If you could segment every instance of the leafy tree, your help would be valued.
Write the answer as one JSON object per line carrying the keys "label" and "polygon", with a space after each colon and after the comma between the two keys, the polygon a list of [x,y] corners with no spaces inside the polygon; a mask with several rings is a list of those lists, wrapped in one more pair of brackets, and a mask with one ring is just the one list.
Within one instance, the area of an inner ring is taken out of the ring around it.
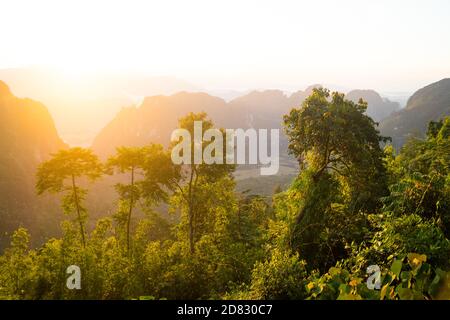
{"label": "leafy tree", "polygon": [[[127,252],[130,252],[130,227],[132,215],[135,204],[139,202],[141,198],[144,198],[147,204],[152,205],[166,198],[167,194],[166,189],[170,187],[177,175],[177,171],[172,165],[169,156],[160,145],[152,145],[144,147],[121,147],[117,148],[117,154],[109,159],[107,165],[108,169],[116,170],[120,173],[129,173],[129,184],[120,183],[116,184],[116,189],[120,196],[121,200],[126,202],[126,214],[125,218],[126,232],[126,244]],[[137,180],[140,175],[141,179]]]}
{"label": "leafy tree", "polygon": [[84,224],[87,218],[87,211],[83,205],[83,201],[87,191],[77,185],[77,178],[86,177],[93,181],[99,178],[102,174],[102,166],[97,156],[93,154],[91,150],[77,147],[66,150],[62,150],[53,155],[51,159],[41,164],[38,169],[37,176],[36,188],[39,195],[45,192],[56,193],[66,193],[63,199],[63,209],[66,214],[70,214],[75,211],[77,216],[76,220],[78,223],[83,247],[86,247],[85,230]]}
{"label": "leafy tree", "polygon": [[385,170],[383,164],[383,152],[379,144],[389,139],[381,137],[375,127],[376,123],[368,116],[364,114],[368,104],[361,100],[357,103],[345,99],[344,95],[336,92],[332,94],[326,89],[320,89],[314,89],[313,94],[306,99],[300,109],[292,109],[288,115],[284,116],[285,130],[289,140],[289,152],[295,156],[302,167],[309,167],[314,171],[313,180],[317,181],[328,172],[332,172],[343,178],[348,186],[349,199],[353,212],[362,209],[371,210],[377,207],[379,196],[385,194],[386,186]]}
{"label": "leafy tree", "polygon": [[306,296],[306,282],[307,273],[305,267],[306,263],[300,259],[298,254],[293,254],[288,251],[281,251],[277,249],[272,252],[270,258],[266,261],[257,263],[252,273],[252,281],[249,294],[249,298],[254,299],[304,299]]}
{"label": "leafy tree", "polygon": [[428,134],[425,140],[415,138],[408,141],[401,150],[392,166],[397,173],[395,181],[391,184],[390,188],[391,194],[387,197],[383,199],[386,209],[397,214],[418,214],[423,217],[429,219],[436,219],[448,238],[450,234],[450,180],[449,176],[450,168],[450,117],[438,122],[430,122],[429,127]]}
{"label": "leafy tree", "polygon": [[[229,177],[236,167],[230,164],[225,164],[225,151],[226,146],[224,142],[222,153],[224,159],[223,164],[206,164],[204,163],[196,164],[194,160],[195,149],[201,150],[202,154],[205,149],[212,141],[208,143],[202,140],[197,146],[193,138],[190,142],[191,158],[190,164],[182,164],[180,168],[180,180],[175,182],[177,188],[172,203],[175,207],[180,207],[185,215],[187,226],[190,252],[193,254],[195,250],[195,243],[200,237],[202,233],[201,227],[208,224],[207,214],[208,208],[205,204],[207,203],[207,198],[211,199],[214,195],[212,187],[214,183],[225,177]],[[203,130],[207,130],[213,128],[213,122],[207,118],[206,113],[191,113],[179,120],[179,128],[187,130],[192,138],[194,135],[194,125],[196,121],[201,121]],[[175,141],[172,148],[179,142]]]}
{"label": "leafy tree", "polygon": [[[118,211],[124,213],[121,233],[112,223],[117,216],[99,219],[90,234],[83,229],[88,215],[82,203],[87,190],[80,187],[86,178],[96,180],[104,170],[98,160],[89,150],[78,148],[60,151],[38,169],[37,193],[64,193],[63,211],[76,215],[74,221],[63,221],[61,238],[49,239],[36,249],[30,245],[30,234],[22,227],[12,234],[10,246],[0,256],[0,299],[322,299],[365,300],[450,299],[450,242],[448,238],[450,201],[449,146],[450,119],[430,123],[426,139],[412,139],[397,153],[389,144],[381,152],[379,136],[371,119],[364,115],[365,103],[351,104],[339,94],[330,95],[327,90],[316,90],[299,110],[294,109],[285,119],[293,154],[299,158],[302,170],[286,191],[277,190],[271,201],[260,196],[235,193],[234,166],[197,164],[173,165],[168,152],[158,145],[136,148],[120,148],[107,164],[108,173],[120,172],[128,178],[115,186],[121,198]],[[74,264],[82,267],[82,290],[70,290],[66,287],[67,267]],[[367,288],[367,266],[377,264],[381,272],[381,291]],[[190,114],[179,123],[192,134],[194,121],[203,121],[204,130],[214,126],[205,114]],[[132,215],[141,208],[146,215],[136,219],[136,228],[130,227]],[[190,145],[191,152],[197,145],[203,151],[209,145],[209,141]],[[158,213],[166,210],[176,214],[171,221]],[[164,200],[169,206],[153,208]],[[123,248],[127,237],[127,253]],[[80,251],[80,236],[83,246]]]}
{"label": "leafy tree", "polygon": [[30,244],[30,236],[27,230],[23,228],[20,228],[13,233],[11,241],[11,247],[5,250],[4,256],[1,257],[0,262],[0,297],[5,294],[15,299],[23,299],[29,296],[29,293],[33,291],[34,283],[34,275],[36,271],[34,262],[35,258],[35,252],[29,248]]}
{"label": "leafy tree", "polygon": [[[285,130],[289,140],[289,152],[298,159],[302,172],[291,187],[290,191],[293,203],[288,214],[290,222],[288,241],[290,247],[300,252],[310,268],[318,268],[325,270],[346,256],[346,247],[349,242],[362,240],[365,222],[360,212],[370,212],[380,207],[380,196],[385,195],[387,190],[386,170],[383,161],[384,153],[379,144],[387,139],[380,136],[375,127],[375,122],[365,114],[367,104],[362,101],[356,103],[344,99],[344,95],[336,92],[332,94],[326,89],[315,89],[312,95],[305,100],[301,108],[292,110],[284,119]],[[295,221],[291,220],[295,214]]]}

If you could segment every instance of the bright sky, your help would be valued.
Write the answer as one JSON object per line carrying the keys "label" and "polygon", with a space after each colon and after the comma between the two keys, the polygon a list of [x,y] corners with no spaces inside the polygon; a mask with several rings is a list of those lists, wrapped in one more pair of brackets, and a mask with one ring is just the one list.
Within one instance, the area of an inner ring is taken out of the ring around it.
{"label": "bright sky", "polygon": [[47,65],[73,72],[102,70],[146,72],[150,75],[172,75],[194,83],[219,88],[300,86],[313,83],[327,83],[356,88],[372,88],[387,91],[413,91],[422,86],[450,75],[450,0],[415,1],[411,0],[380,1],[366,0],[295,1],[197,0],[123,1],[0,0],[0,68],[40,65]]}

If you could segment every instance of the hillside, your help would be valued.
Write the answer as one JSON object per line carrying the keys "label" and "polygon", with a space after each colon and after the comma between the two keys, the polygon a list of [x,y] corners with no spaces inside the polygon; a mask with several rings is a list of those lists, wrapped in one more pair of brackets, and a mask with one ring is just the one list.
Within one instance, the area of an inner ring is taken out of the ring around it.
{"label": "hillside", "polygon": [[346,94],[346,98],[352,101],[357,102],[362,99],[368,103],[368,107],[366,113],[371,117],[377,122],[378,122],[384,119],[394,112],[400,109],[399,103],[393,102],[386,98],[382,98],[376,91],[372,90],[352,90]]}
{"label": "hillside", "polygon": [[94,151],[100,156],[104,158],[114,153],[117,146],[135,146],[144,145],[150,142],[161,143],[167,145],[170,139],[171,132],[176,128],[178,119],[190,111],[197,112],[205,111],[214,119],[223,118],[226,105],[225,101],[219,98],[213,97],[205,93],[190,93],[183,92],[168,96],[154,96],[145,98],[139,107],[135,107],[123,108],[116,116],[95,138],[93,144]]}
{"label": "hillside", "polygon": [[[141,146],[152,142],[167,145],[172,131],[176,128],[178,119],[190,112],[206,112],[216,125],[225,128],[255,128],[282,129],[283,115],[288,114],[293,107],[298,107],[312,92],[313,88],[321,86],[316,84],[288,95],[280,90],[253,91],[227,102],[224,100],[205,93],[193,93],[183,92],[168,96],[159,95],[145,98],[140,106],[136,107],[123,108],[107,126],[101,130],[94,140],[92,147],[99,156],[104,159],[113,154],[117,146]],[[383,114],[383,110],[398,107],[396,103],[383,99],[374,91],[364,91],[358,90],[350,92],[349,96],[357,100],[361,97],[369,102],[369,112]],[[287,141],[281,130],[280,149],[280,168],[279,175],[289,178],[296,173],[297,162],[287,155]],[[246,165],[238,168],[236,179],[246,185],[254,184],[259,190],[262,186],[257,186],[257,170],[254,166]],[[265,188],[266,193],[270,194],[275,186],[270,182]],[[251,179],[251,183],[243,180]],[[270,180],[266,179],[264,185]]]}
{"label": "hillside", "polygon": [[27,98],[23,99],[15,97],[5,83],[0,81],[0,190],[0,247],[2,241],[2,237],[5,233],[15,229],[19,225],[34,225],[40,213],[36,211],[39,201],[34,190],[34,175],[38,164],[49,158],[50,154],[66,146],[64,142],[58,136],[53,120],[45,106],[40,103]]}
{"label": "hillside", "polygon": [[138,73],[87,73],[73,74],[59,70],[54,70],[50,68],[12,68],[10,69],[0,69],[0,78],[11,86],[18,96],[28,96],[38,100],[45,104],[55,121],[60,136],[71,145],[78,145],[89,146],[96,135],[112,118],[123,106],[128,106],[138,103],[145,96],[161,94],[171,94],[185,90],[193,91],[199,89],[189,83],[173,77],[146,76]]}
{"label": "hillside", "polygon": [[117,146],[128,145],[143,145],[150,142],[155,142],[165,144],[169,142],[171,132],[177,127],[178,119],[190,112],[206,112],[216,125],[225,128],[278,128],[282,127],[282,116],[288,113],[291,108],[299,106],[317,85],[309,87],[304,91],[298,91],[288,96],[280,90],[253,91],[228,102],[220,98],[204,93],[182,92],[168,96],[159,95],[145,98],[139,107],[123,108],[108,125],[101,130],[94,140],[92,147],[102,158],[112,154]]}
{"label": "hillside", "polygon": [[398,147],[404,144],[408,137],[412,135],[419,136],[425,136],[427,125],[432,120],[436,121],[447,115],[450,115],[450,79],[444,79],[431,84],[419,90],[412,95],[404,109],[393,114],[381,122],[380,129],[383,135],[392,137],[394,145]]}

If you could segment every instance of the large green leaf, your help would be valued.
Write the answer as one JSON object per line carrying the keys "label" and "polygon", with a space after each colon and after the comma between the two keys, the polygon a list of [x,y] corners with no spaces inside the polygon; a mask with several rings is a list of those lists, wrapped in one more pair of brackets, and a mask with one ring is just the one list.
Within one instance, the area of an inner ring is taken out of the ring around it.
{"label": "large green leaf", "polygon": [[402,260],[395,260],[392,264],[391,269],[392,273],[394,273],[397,279],[401,276],[400,275],[402,268],[403,263]]}

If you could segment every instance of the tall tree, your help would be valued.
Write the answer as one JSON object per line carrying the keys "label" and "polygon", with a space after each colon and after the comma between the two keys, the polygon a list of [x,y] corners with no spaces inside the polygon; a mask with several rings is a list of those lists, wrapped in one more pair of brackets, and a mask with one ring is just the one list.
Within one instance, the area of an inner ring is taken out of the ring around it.
{"label": "tall tree", "polygon": [[41,164],[37,171],[37,177],[36,188],[39,195],[45,192],[54,193],[64,193],[63,204],[63,209],[66,214],[76,213],[76,220],[78,223],[83,247],[86,247],[85,224],[87,217],[87,211],[83,204],[87,190],[78,186],[78,179],[84,177],[92,181],[98,179],[102,174],[102,166],[98,158],[91,150],[77,147],[65,150],[61,150],[53,155],[51,159]]}
{"label": "tall tree", "polygon": [[378,197],[386,192],[386,182],[385,169],[383,163],[383,151],[379,144],[390,140],[379,135],[375,122],[365,114],[368,104],[361,100],[357,103],[345,99],[343,94],[335,92],[331,94],[329,90],[320,88],[313,91],[312,95],[305,100],[301,108],[291,110],[289,115],[284,116],[285,130],[289,140],[289,152],[296,156],[302,166],[310,168],[314,172],[313,180],[318,181],[324,173],[333,172],[343,179],[348,187],[348,191],[354,212],[364,208],[368,210],[373,209],[378,203]]}
{"label": "tall tree", "polygon": [[[223,145],[222,153],[223,159],[223,164],[207,164],[203,162],[199,163],[195,163],[194,154],[199,151],[202,154],[209,144],[214,143],[214,140],[210,141],[195,141],[192,139],[189,142],[190,156],[190,163],[179,165],[180,179],[174,184],[178,188],[175,194],[183,211],[186,213],[189,244],[190,253],[193,254],[195,250],[195,243],[201,234],[201,229],[206,223],[205,218],[205,214],[208,210],[203,206],[209,201],[205,201],[205,197],[209,197],[213,195],[213,190],[209,189],[216,182],[225,177],[230,177],[236,166],[225,162],[226,139],[224,139],[225,133],[221,130]],[[203,131],[214,128],[213,123],[204,112],[196,114],[190,113],[179,120],[179,128],[187,130],[192,138],[194,137],[194,126],[197,121],[201,122]],[[172,148],[176,145],[180,141],[174,141]]]}
{"label": "tall tree", "polygon": [[166,192],[170,187],[177,174],[175,168],[172,164],[168,153],[164,151],[161,145],[152,145],[144,147],[119,147],[115,156],[111,157],[107,163],[108,169],[112,169],[112,172],[116,171],[129,174],[129,184],[118,183],[115,187],[121,199],[127,202],[125,222],[126,226],[126,242],[127,252],[130,252],[130,228],[133,210],[138,202],[143,198],[148,205],[153,205],[166,197]]}
{"label": "tall tree", "polygon": [[386,140],[379,135],[374,121],[365,114],[367,104],[361,100],[357,103],[345,99],[344,95],[336,92],[331,94],[328,89],[314,89],[313,93],[306,99],[300,108],[291,110],[284,118],[285,131],[289,140],[289,152],[297,158],[303,171],[293,186],[294,191],[300,195],[298,209],[292,226],[289,242],[291,247],[299,251],[311,267],[327,268],[346,255],[345,244],[353,242],[359,243],[362,238],[361,231],[355,233],[351,230],[361,230],[365,220],[360,218],[360,212],[368,213],[380,207],[380,197],[387,194],[387,181],[383,158],[384,154],[379,144]]}

